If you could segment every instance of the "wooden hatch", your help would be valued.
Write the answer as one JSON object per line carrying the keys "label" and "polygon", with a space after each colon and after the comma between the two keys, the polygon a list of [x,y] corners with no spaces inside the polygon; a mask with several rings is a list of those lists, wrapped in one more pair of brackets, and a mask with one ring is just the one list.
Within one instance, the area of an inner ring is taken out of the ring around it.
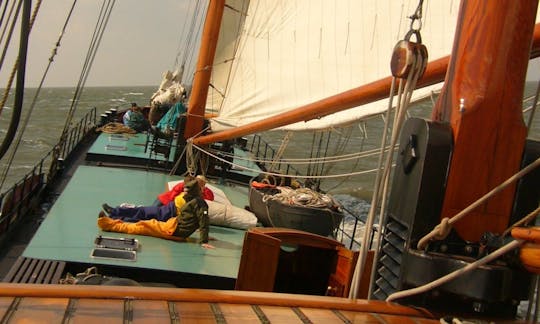
{"label": "wooden hatch", "polygon": [[[324,295],[344,297],[348,296],[353,273],[359,252],[346,249],[343,244],[330,238],[298,230],[282,228],[253,228],[246,232],[235,290],[239,290]],[[368,293],[365,285],[359,296],[364,296]],[[368,273],[364,278],[369,279]]]}

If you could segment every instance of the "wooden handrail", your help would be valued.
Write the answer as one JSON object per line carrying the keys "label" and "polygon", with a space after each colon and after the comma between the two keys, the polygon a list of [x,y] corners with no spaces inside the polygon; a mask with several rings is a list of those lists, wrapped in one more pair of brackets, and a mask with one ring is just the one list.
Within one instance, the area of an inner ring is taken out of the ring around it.
{"label": "wooden handrail", "polygon": [[114,286],[67,285],[48,285],[0,283],[0,296],[5,297],[69,298],[116,299],[151,300],[164,300],[178,302],[198,302],[261,305],[288,307],[305,307],[327,309],[334,309],[395,315],[434,318],[427,310],[412,308],[382,301],[352,300],[346,298],[319,296],[291,294],[221,290],[152,287]]}

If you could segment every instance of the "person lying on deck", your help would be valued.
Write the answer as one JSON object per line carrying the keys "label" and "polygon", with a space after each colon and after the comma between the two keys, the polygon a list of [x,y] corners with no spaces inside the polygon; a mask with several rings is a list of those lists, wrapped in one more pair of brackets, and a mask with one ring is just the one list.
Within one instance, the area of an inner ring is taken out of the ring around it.
{"label": "person lying on deck", "polygon": [[97,223],[99,228],[105,231],[151,236],[180,241],[186,241],[188,237],[198,229],[200,234],[199,243],[205,248],[215,248],[208,243],[209,237],[209,227],[208,206],[202,197],[200,187],[196,179],[185,183],[185,194],[177,196],[175,200],[166,205],[160,207],[154,206],[124,207],[119,207],[113,208],[106,204],[103,204],[103,211],[100,212]]}
{"label": "person lying on deck", "polygon": [[[158,195],[156,200],[154,203],[155,206],[159,206],[166,205],[175,199],[179,195],[184,192],[184,184],[188,181],[184,180],[183,182],[180,182],[173,187],[173,188]],[[198,175],[195,177],[199,184],[202,192],[203,199],[213,201],[214,199],[214,194],[212,190],[206,186],[207,180],[203,175]]]}

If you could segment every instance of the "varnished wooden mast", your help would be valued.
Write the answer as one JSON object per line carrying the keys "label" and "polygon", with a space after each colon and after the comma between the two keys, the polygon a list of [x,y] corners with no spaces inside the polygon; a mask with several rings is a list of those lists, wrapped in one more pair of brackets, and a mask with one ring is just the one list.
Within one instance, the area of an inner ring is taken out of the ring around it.
{"label": "varnished wooden mast", "polygon": [[[522,99],[537,8],[538,0],[498,1],[480,1],[463,1],[453,50],[444,86],[433,113],[434,120],[450,124],[453,130],[454,146],[441,218],[453,216],[519,170],[527,132],[522,118]],[[464,240],[477,242],[485,231],[502,233],[508,225],[516,186],[512,186],[454,225],[458,233]]]}
{"label": "varnished wooden mast", "polygon": [[210,80],[216,48],[224,9],[225,4],[225,0],[210,0],[201,39],[201,47],[194,77],[192,90],[188,105],[188,112],[185,131],[184,132],[184,138],[189,138],[194,136],[202,130],[203,119]]}
{"label": "varnished wooden mast", "polygon": [[[261,132],[297,122],[306,121],[328,115],[388,97],[390,90],[391,78],[389,77],[374,82],[339,94],[298,108],[294,110],[259,121],[225,131],[195,138],[193,142],[198,145],[202,145],[215,142],[236,138],[257,132]],[[429,63],[423,77],[418,83],[417,88],[423,87],[438,83],[444,80],[450,59],[450,55]],[[531,51],[531,58],[540,56],[540,25],[536,25],[534,33],[533,47]]]}

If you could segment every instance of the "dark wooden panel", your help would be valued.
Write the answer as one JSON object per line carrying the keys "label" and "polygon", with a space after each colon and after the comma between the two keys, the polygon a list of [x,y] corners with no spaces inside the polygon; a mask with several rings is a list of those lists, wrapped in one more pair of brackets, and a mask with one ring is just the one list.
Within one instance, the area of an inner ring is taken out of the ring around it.
{"label": "dark wooden panel", "polygon": [[65,266],[65,262],[61,261],[36,259],[23,257],[19,257],[13,265],[6,276],[4,277],[3,282],[20,283],[54,284],[57,284],[62,276]]}

